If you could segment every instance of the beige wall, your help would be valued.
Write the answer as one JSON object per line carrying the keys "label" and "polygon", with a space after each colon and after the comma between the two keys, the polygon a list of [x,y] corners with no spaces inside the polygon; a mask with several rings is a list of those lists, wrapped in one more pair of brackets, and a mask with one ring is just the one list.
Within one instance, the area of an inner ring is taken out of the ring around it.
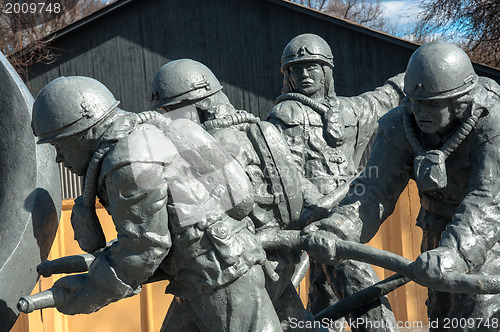
{"label": "beige wall", "polygon": [[[167,281],[146,285],[139,295],[111,304],[97,312],[89,315],[68,316],[60,314],[57,310],[52,308],[37,311],[27,315],[21,314],[15,326],[12,331],[17,332],[113,332],[117,331],[124,332],[148,332],[159,331],[165,314],[172,299],[171,295],[163,294]],[[413,260],[418,256],[421,233],[420,229],[415,226],[415,220],[419,210],[419,199],[415,184],[411,182],[401,196],[395,211],[382,227],[379,233],[369,244],[375,247],[391,251]],[[397,319],[403,323],[417,321],[426,322],[425,303],[426,293],[423,287],[411,283],[390,294],[389,299]],[[73,237],[73,231],[71,227],[70,220],[72,201],[64,201],[60,226],[50,254],[48,259],[54,259],[64,256],[82,253]],[[116,234],[111,218],[102,207],[98,207],[98,213],[108,241],[115,238]],[[48,278],[41,278],[32,293],[37,293],[49,288],[61,275]],[[302,300],[307,301],[307,293],[308,280],[304,280],[299,288]],[[394,273],[376,267],[376,271],[381,278],[386,278]]]}

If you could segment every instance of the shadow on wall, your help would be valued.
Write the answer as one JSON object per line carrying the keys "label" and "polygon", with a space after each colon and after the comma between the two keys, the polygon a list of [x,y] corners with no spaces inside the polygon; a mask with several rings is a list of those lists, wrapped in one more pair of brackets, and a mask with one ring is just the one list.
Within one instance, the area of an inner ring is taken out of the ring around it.
{"label": "shadow on wall", "polygon": [[59,218],[57,211],[61,209],[54,204],[53,198],[47,190],[43,188],[36,188],[28,197],[25,202],[25,208],[29,211],[31,211],[32,217],[33,233],[38,245],[40,253],[40,260],[45,260],[49,253],[57,231]]}

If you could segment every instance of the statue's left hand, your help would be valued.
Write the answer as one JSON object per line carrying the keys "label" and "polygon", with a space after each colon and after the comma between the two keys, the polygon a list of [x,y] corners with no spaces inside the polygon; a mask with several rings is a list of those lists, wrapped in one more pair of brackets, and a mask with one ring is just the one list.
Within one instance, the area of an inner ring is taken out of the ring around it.
{"label": "statue's left hand", "polygon": [[438,247],[438,248],[422,253],[416,260],[413,266],[413,271],[416,278],[423,281],[430,282],[438,281],[442,279],[447,275],[454,272],[459,273],[463,273],[467,272],[468,266],[456,250],[446,247]]}
{"label": "statue's left hand", "polygon": [[69,315],[84,313],[91,313],[95,311],[99,308],[95,304],[92,294],[96,292],[96,287],[91,285],[87,274],[80,274],[76,275],[72,275],[61,278],[52,287],[61,289],[65,295],[64,299],[56,300],[57,309],[62,313]]}

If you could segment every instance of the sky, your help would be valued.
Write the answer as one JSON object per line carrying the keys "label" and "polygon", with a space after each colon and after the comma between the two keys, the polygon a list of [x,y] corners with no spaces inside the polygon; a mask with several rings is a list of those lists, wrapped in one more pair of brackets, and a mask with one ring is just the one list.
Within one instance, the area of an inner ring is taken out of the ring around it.
{"label": "sky", "polygon": [[416,16],[420,9],[418,7],[419,0],[389,1],[382,0],[383,9],[386,19],[388,19],[392,25],[396,25],[403,30],[404,27],[408,27],[411,23],[417,20]]}

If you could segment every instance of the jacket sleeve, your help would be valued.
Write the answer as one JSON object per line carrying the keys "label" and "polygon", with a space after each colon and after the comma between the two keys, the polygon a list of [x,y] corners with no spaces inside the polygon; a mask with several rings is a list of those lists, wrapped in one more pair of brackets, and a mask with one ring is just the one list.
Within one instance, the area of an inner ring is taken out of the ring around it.
{"label": "jacket sleeve", "polygon": [[403,83],[404,73],[401,73],[387,80],[385,84],[377,88],[373,91],[367,92],[355,97],[346,98],[356,106],[356,115],[363,121],[360,125],[367,124],[374,124],[386,113],[399,105],[404,96],[403,89]]}
{"label": "jacket sleeve", "polygon": [[456,249],[461,256],[471,269],[484,263],[488,250],[500,240],[500,184],[498,180],[500,176],[500,136],[497,136],[471,149],[471,166],[469,182],[466,195],[453,217],[452,221],[442,235],[440,245]]}
{"label": "jacket sleeve", "polygon": [[301,174],[304,174],[305,164],[305,152],[304,147],[305,145],[303,131],[303,126],[301,126],[299,119],[295,119],[295,115],[301,113],[298,109],[294,111],[294,108],[300,108],[297,102],[282,102],[273,107],[268,116],[267,121],[273,124],[281,134],[289,147],[296,167]]}
{"label": "jacket sleeve", "polygon": [[143,164],[133,163],[115,170],[106,177],[105,182],[106,195],[108,199],[108,211],[111,215],[117,231],[117,240],[97,257],[90,267],[88,273],[71,277],[81,277],[63,281],[68,277],[60,279],[61,283],[57,285],[70,291],[69,302],[60,311],[68,314],[93,312],[110,303],[140,292],[142,284],[151,276],[168,253],[171,243],[168,225],[168,218],[166,206],[167,198],[167,182],[161,179],[164,166],[160,164]]}
{"label": "jacket sleeve", "polygon": [[330,218],[336,234],[341,238],[358,242],[366,243],[375,235],[383,221],[390,216],[401,193],[408,183],[412,169],[412,157],[408,151],[389,142],[384,135],[378,134],[365,170],[350,184],[349,194],[342,201],[339,206],[333,210]]}
{"label": "jacket sleeve", "polygon": [[357,120],[357,126],[356,143],[355,147],[357,151],[357,156],[354,160],[359,160],[370,139],[377,130],[378,126],[377,121],[386,113],[399,105],[404,96],[403,91],[403,80],[404,74],[398,74],[390,79],[383,85],[370,92],[366,92],[358,96],[352,97],[340,97],[341,103],[343,102],[342,112],[352,114]]}
{"label": "jacket sleeve", "polygon": [[[144,164],[135,163],[121,168],[110,174],[106,179],[106,194],[108,198],[109,210],[117,231],[117,241],[107,250],[98,256],[98,260],[102,260],[101,264],[106,265],[116,273],[117,281],[122,282],[134,289],[138,287],[150,277],[168,253],[171,243],[168,225],[168,216],[166,207],[168,196],[168,186],[164,174],[164,166],[160,164]],[[150,181],[139,180],[137,179],[150,177]]]}

